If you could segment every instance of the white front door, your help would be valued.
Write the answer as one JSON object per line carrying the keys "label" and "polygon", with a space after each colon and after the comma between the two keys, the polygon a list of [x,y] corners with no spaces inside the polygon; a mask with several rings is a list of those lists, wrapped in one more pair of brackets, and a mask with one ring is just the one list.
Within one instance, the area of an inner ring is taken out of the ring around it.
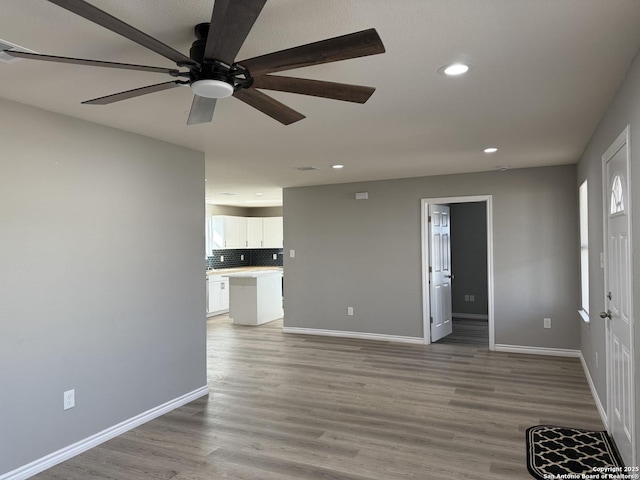
{"label": "white front door", "polygon": [[607,338],[608,410],[609,431],[616,443],[624,462],[628,466],[634,466],[634,398],[633,375],[632,322],[632,301],[630,275],[630,211],[628,149],[628,129],[622,134],[603,156],[605,209],[605,284],[606,294],[605,303],[607,311],[602,313],[601,317],[605,318]]}
{"label": "white front door", "polygon": [[431,341],[434,342],[452,333],[452,308],[451,281],[453,276],[451,272],[450,225],[450,211],[449,206],[432,204],[429,209],[430,281],[430,301]]}

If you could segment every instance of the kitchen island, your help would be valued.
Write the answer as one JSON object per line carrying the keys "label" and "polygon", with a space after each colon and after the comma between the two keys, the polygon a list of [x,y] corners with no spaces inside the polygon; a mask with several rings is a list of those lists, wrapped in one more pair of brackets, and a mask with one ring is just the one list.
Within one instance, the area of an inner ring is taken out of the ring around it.
{"label": "kitchen island", "polygon": [[229,278],[230,299],[229,304],[229,316],[234,324],[247,325],[258,325],[282,318],[283,314],[282,301],[282,270],[275,269],[271,270],[247,271],[223,275]]}

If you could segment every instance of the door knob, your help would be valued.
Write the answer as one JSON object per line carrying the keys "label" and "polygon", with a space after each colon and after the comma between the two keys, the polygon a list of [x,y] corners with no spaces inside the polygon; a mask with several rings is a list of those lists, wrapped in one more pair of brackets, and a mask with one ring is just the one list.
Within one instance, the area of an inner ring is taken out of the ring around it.
{"label": "door knob", "polygon": [[453,274],[451,275],[445,275],[446,278],[449,278],[454,279],[455,277],[455,275]]}
{"label": "door knob", "polygon": [[606,311],[608,312],[602,312],[599,314],[602,319],[607,318],[611,319],[611,311],[609,310]]}

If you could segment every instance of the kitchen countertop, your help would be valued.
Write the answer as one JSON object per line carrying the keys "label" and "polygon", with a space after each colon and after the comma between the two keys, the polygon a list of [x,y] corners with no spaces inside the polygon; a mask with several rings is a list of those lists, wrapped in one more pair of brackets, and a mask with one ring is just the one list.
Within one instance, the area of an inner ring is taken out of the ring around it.
{"label": "kitchen countertop", "polygon": [[269,270],[252,270],[240,272],[229,273],[222,275],[231,279],[240,278],[258,278],[275,276],[282,277],[282,270],[271,269]]}
{"label": "kitchen countertop", "polygon": [[249,267],[241,267],[222,269],[217,269],[207,270],[206,273],[207,276],[214,275],[224,275],[240,273],[249,272],[255,272],[270,271],[277,270],[281,272],[283,271],[283,267],[273,266],[262,267],[256,266],[252,267],[248,266]]}

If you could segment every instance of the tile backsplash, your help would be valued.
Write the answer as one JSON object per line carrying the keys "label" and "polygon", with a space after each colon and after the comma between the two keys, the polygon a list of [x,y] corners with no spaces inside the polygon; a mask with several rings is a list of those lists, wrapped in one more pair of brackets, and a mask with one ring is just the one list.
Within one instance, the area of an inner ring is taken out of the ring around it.
{"label": "tile backsplash", "polygon": [[[213,250],[212,255],[206,258],[206,269],[219,269],[240,267],[253,266],[283,266],[283,249],[225,249],[223,250]],[[272,258],[275,254],[276,259]]]}

